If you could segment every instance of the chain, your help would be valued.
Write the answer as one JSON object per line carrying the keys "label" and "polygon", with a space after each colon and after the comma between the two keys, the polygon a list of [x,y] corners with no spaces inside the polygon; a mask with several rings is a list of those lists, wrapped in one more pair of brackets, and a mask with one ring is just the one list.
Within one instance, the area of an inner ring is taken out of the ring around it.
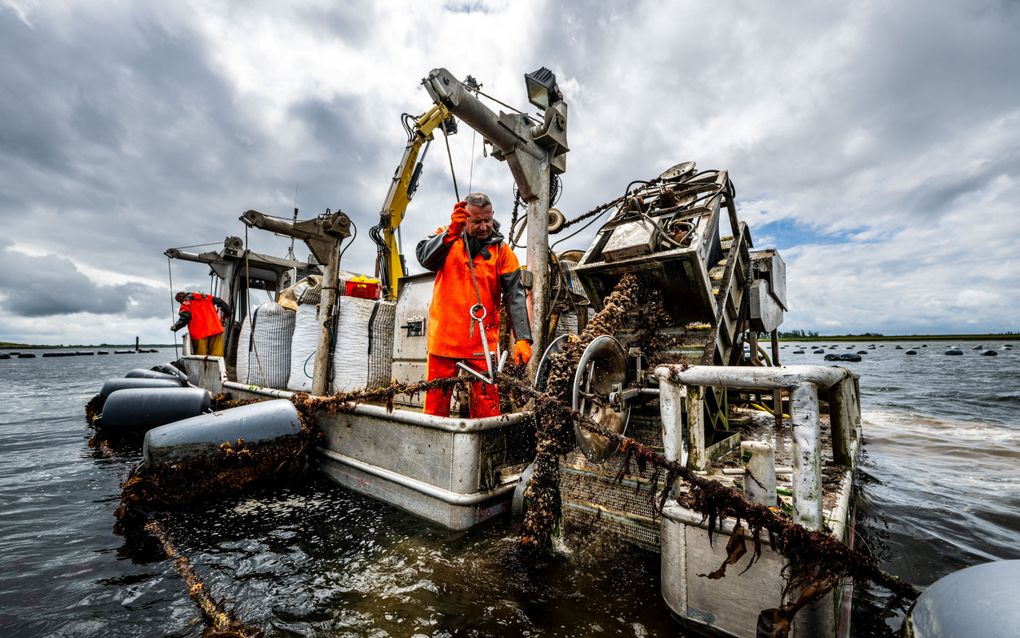
{"label": "chain", "polygon": [[624,198],[623,197],[619,197],[611,201],[599,205],[585,213],[573,219],[567,221],[553,234],[557,234],[570,227],[571,226],[602,213],[609,207],[619,204]]}

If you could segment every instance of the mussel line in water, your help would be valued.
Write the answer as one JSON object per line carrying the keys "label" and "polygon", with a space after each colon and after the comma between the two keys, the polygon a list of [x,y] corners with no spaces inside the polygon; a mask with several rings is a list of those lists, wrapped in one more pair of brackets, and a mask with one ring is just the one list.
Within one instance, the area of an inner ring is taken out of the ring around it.
{"label": "mussel line in water", "polygon": [[[796,611],[830,591],[843,575],[870,580],[892,591],[897,604],[913,599],[918,593],[914,587],[880,570],[874,560],[822,532],[810,532],[769,507],[750,503],[736,490],[697,475],[633,439],[606,430],[597,423],[570,408],[565,399],[573,381],[574,369],[586,345],[598,335],[614,333],[645,296],[647,318],[640,337],[650,346],[665,315],[654,292],[649,293],[640,279],[630,274],[621,279],[600,312],[593,317],[582,334],[569,340],[562,351],[550,358],[550,373],[545,393],[516,377],[502,373],[497,382],[521,404],[533,400],[536,429],[536,469],[525,493],[527,508],[518,547],[524,560],[532,560],[550,549],[552,532],[560,516],[559,487],[559,456],[573,449],[575,423],[618,444],[625,457],[617,481],[622,480],[635,460],[642,472],[649,463],[656,469],[650,485],[657,486],[660,472],[667,473],[663,489],[659,492],[656,508],[659,513],[677,481],[682,480],[691,487],[682,497],[683,505],[700,512],[708,519],[710,535],[724,518],[736,518],[736,524],[727,544],[727,560],[711,577],[723,577],[726,564],[734,563],[747,552],[742,522],[746,521],[754,551],[752,562],[760,556],[762,531],[767,532],[770,546],[790,559],[790,569],[783,593],[784,598],[799,590],[799,597],[777,609],[764,610],[759,619],[767,635],[786,636]],[[180,488],[195,476],[194,467],[183,473],[180,467],[136,469],[124,486],[118,526],[122,531],[132,520],[147,521],[153,508],[182,506],[223,492],[226,487],[239,492],[261,483],[258,477],[295,475],[303,470],[311,443],[324,435],[312,425],[314,412],[324,410],[331,414],[352,411],[359,403],[384,400],[391,411],[396,394],[412,395],[436,387],[448,388],[466,383],[458,377],[408,385],[393,384],[385,387],[324,397],[296,393],[292,400],[302,418],[302,440],[288,449],[225,444],[204,470],[218,476],[214,482],[201,480],[189,490]],[[215,468],[220,465],[242,469],[227,481]],[[230,406],[229,399],[218,396],[220,408]],[[174,488],[175,496],[169,498],[161,485]]]}

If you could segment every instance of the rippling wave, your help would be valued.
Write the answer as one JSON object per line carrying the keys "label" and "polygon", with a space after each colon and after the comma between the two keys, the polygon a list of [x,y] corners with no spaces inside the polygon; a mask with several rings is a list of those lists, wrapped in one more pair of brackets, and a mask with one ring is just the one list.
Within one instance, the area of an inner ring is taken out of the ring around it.
{"label": "rippling wave", "polygon": [[[658,593],[658,556],[589,538],[563,549],[545,565],[527,568],[513,558],[511,533],[503,520],[469,532],[450,532],[315,477],[303,484],[168,516],[165,523],[175,544],[191,559],[214,595],[243,620],[264,627],[269,635],[409,635],[673,636],[679,633]],[[82,407],[105,379],[170,359],[166,354],[0,361],[0,378],[7,395],[0,408],[0,636],[201,636],[203,625],[172,563],[129,552],[112,528],[121,483],[138,459],[138,450],[110,460],[89,451]],[[909,358],[889,345],[869,351],[862,362],[842,364],[861,373],[865,435],[863,512],[887,533],[884,568],[922,586],[960,567],[991,559],[1020,557],[1020,366],[1020,355],[1004,350],[999,357],[944,357],[933,347]],[[783,355],[784,362],[822,364],[821,355]]]}

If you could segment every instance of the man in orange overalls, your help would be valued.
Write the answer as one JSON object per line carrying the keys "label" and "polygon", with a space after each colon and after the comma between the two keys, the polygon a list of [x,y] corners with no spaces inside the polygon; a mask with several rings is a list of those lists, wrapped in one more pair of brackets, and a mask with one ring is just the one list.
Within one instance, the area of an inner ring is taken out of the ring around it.
{"label": "man in orange overalls", "polygon": [[180,304],[179,319],[170,329],[175,332],[186,325],[188,326],[192,345],[192,353],[198,355],[224,356],[223,339],[224,328],[216,309],[219,308],[225,315],[229,313],[229,306],[220,298],[196,292],[178,292],[175,296],[176,301]]}
{"label": "man in orange overalls", "polygon": [[[493,355],[493,366],[497,365],[495,353],[500,323],[500,300],[506,305],[515,339],[512,361],[525,365],[531,358],[531,332],[519,261],[498,231],[489,197],[483,193],[471,193],[455,205],[449,226],[440,228],[432,235],[418,244],[416,254],[421,265],[436,274],[428,325],[428,356],[426,376],[428,380],[451,377],[457,374],[456,362],[460,361],[483,374],[487,373],[485,356],[477,322],[471,319],[471,308],[480,303],[484,310],[483,322],[487,344]],[[478,418],[500,415],[498,387],[477,381],[471,384],[470,418]],[[426,392],[424,413],[449,417],[451,391],[434,390]],[[468,265],[469,257],[474,271],[474,281]]]}

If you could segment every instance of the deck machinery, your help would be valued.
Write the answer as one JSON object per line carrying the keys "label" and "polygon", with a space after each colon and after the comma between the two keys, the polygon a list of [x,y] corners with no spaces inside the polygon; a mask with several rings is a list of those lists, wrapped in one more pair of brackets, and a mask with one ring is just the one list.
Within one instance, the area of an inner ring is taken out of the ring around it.
{"label": "deck machinery", "polygon": [[[654,353],[640,351],[640,315],[653,310],[641,307],[615,334],[594,336],[581,356],[573,379],[572,407],[608,429],[626,435],[695,470],[744,491],[753,501],[788,510],[795,521],[810,529],[824,530],[849,543],[850,493],[861,428],[857,376],[844,369],[810,366],[762,367],[764,362],[778,366],[777,330],[786,309],[785,264],[775,249],[754,251],[748,226],[736,218],[733,187],[725,171],[698,171],[692,161],[671,168],[617,200],[612,218],[600,228],[587,251],[574,263],[565,263],[576,291],[597,313],[624,275],[638,272],[651,290],[659,291],[666,320],[658,335],[666,347]],[[606,438],[574,426],[578,447],[563,460],[560,490],[564,530],[593,529],[662,555],[662,596],[681,621],[733,635],[752,635],[759,610],[780,604],[784,558],[767,550],[745,576],[714,580],[698,576],[715,570],[726,557],[721,540],[712,545],[703,516],[682,506],[682,494],[670,494],[662,513],[655,511],[663,488],[653,469],[622,468],[622,456]],[[847,635],[850,587],[842,586],[804,612],[795,622],[794,635]],[[760,349],[756,338],[771,333],[772,357]],[[556,339],[539,365],[539,382],[550,355],[564,343]],[[723,237],[719,226],[725,217],[732,233]],[[763,409],[755,413],[744,408],[753,403]]]}
{"label": "deck machinery", "polygon": [[[674,166],[621,198],[610,220],[598,232],[585,254],[571,267],[572,279],[595,313],[603,308],[604,300],[626,273],[640,273],[660,295],[672,326],[664,330],[672,338],[670,362],[707,365],[735,364],[743,356],[742,335],[748,328],[750,290],[753,276],[750,234],[745,224],[737,221],[732,186],[726,171],[698,171],[693,161]],[[646,476],[627,476],[622,484],[615,481],[621,462],[600,438],[577,428],[578,449],[567,456],[561,490],[566,523],[608,528],[627,541],[657,552],[659,522],[653,515]],[[575,407],[614,430],[661,449],[659,411],[653,394],[625,388],[645,385],[650,371],[644,354],[635,345],[636,333],[626,327],[618,334],[595,338],[583,355],[574,382]],[[706,392],[705,417],[711,426],[704,455],[713,456],[739,443],[739,436],[728,430],[726,389]],[[729,237],[720,237],[720,220],[724,215],[735,232]],[[773,294],[762,299],[781,308],[786,301]],[[618,403],[615,410],[601,409],[602,401]],[[784,292],[777,276],[774,289]]]}
{"label": "deck machinery", "polygon": [[[666,458],[751,492],[763,485],[756,501],[789,510],[794,520],[813,530],[829,529],[839,540],[848,541],[849,496],[860,433],[857,377],[844,369],[813,366],[761,367],[757,335],[772,334],[772,364],[778,365],[777,330],[787,306],[784,263],[775,250],[754,251],[748,226],[737,219],[733,186],[726,171],[699,171],[692,161],[675,165],[651,180],[632,182],[586,250],[553,256],[548,247],[550,184],[566,167],[566,106],[561,98],[545,104],[542,122],[521,114],[495,114],[480,106],[471,88],[438,68],[424,82],[437,105],[484,135],[498,157],[507,161],[522,197],[528,202],[528,268],[534,275],[531,290],[536,352],[530,367],[540,387],[545,365],[569,335],[585,328],[587,309],[597,313],[625,274],[638,273],[659,296],[667,320],[659,332],[667,347],[642,353],[637,317],[628,318],[615,334],[594,335],[581,356],[573,378],[572,407],[608,428],[659,450]],[[337,482],[456,530],[468,528],[509,509],[510,494],[522,494],[528,478],[519,479],[527,454],[507,442],[532,426],[529,412],[478,420],[423,415],[413,406],[399,405],[392,411],[382,406],[358,405],[350,412],[314,415],[328,442],[320,449],[322,469]],[[667,605],[682,620],[733,635],[753,635],[758,610],[776,606],[782,584],[783,556],[764,554],[745,577],[710,580],[696,576],[714,570],[724,557],[723,543],[710,544],[702,517],[681,505],[681,494],[671,494],[661,515],[655,511],[652,497],[662,492],[651,471],[626,473],[620,483],[621,457],[605,438],[576,427],[578,448],[566,456],[560,488],[565,527],[594,527],[662,555],[662,592]],[[272,260],[245,250],[230,238],[223,252],[195,255],[177,252],[168,256],[209,263],[224,282],[223,292],[239,300],[250,286],[281,291],[288,270],[291,279],[318,270],[327,282],[339,280],[339,244],[349,236],[347,217],[339,213],[306,222],[286,222],[249,211],[242,219],[248,225],[305,239],[319,264]],[[425,322],[431,295],[429,276],[412,276],[387,291],[397,293],[390,378],[410,384],[424,375]],[[239,398],[290,397],[289,391],[237,383],[222,358],[187,356],[180,361],[194,384]],[[841,594],[832,595],[798,618],[794,635],[847,635]],[[311,394],[326,394],[331,321],[322,321]],[[750,404],[771,402],[773,415],[742,416],[735,424],[731,404]],[[318,305],[319,317],[336,315],[336,289],[329,285]],[[390,253],[392,273],[403,269]],[[265,272],[265,282],[258,282],[252,271]],[[731,232],[720,233],[724,218]]]}

